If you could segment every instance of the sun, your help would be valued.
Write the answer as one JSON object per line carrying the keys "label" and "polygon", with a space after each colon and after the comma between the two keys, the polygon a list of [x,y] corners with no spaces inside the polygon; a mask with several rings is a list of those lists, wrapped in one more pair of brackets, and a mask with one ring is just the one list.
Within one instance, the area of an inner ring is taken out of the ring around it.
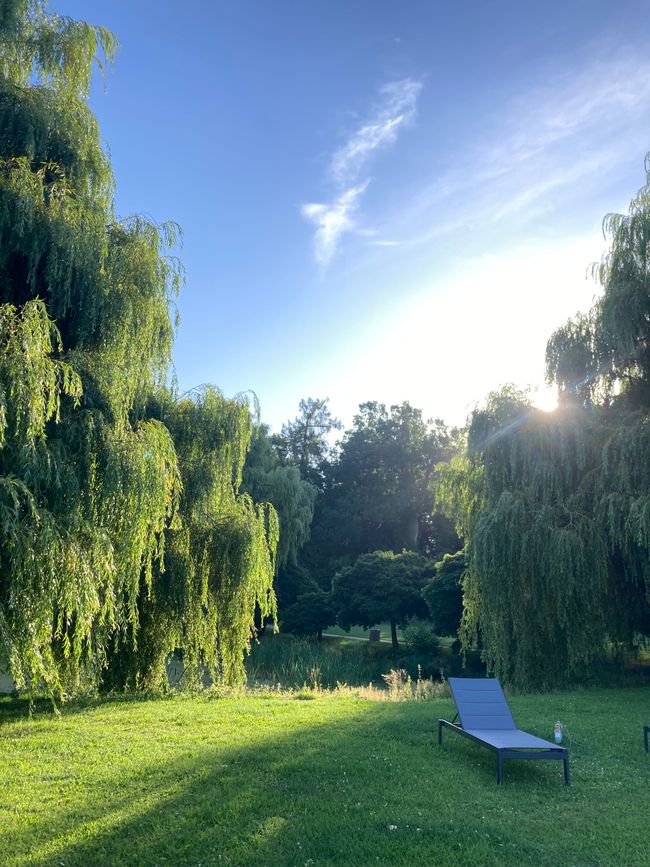
{"label": "sun", "polygon": [[557,409],[558,403],[557,389],[554,387],[541,386],[531,393],[531,399],[534,407],[546,412],[552,412]]}

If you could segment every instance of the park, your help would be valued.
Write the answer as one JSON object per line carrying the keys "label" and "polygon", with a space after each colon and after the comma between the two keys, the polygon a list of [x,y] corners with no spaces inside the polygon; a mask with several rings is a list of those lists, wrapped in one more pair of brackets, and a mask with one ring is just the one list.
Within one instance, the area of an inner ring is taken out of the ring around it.
{"label": "park", "polygon": [[[269,240],[285,218],[273,210],[255,256],[241,250],[237,225],[257,219],[251,198],[214,216],[233,232],[206,243],[200,223],[215,207],[207,149],[191,159],[196,141],[246,152],[226,121],[255,105],[261,76],[248,77],[248,43],[235,44],[241,16],[254,13],[272,33],[278,22],[258,0],[231,11],[197,3],[195,19],[162,2],[148,36],[120,4],[105,4],[109,23],[124,22],[126,75],[108,112],[112,70],[120,64],[118,33],[75,16],[77,0],[0,0],[0,764],[0,865],[25,865],[385,865],[647,865],[650,713],[650,154],[635,164],[635,187],[623,183],[613,168],[601,195],[629,203],[622,212],[598,213],[605,245],[590,270],[592,299],[565,311],[560,294],[536,297],[526,309],[519,285],[506,315],[495,293],[490,320],[477,291],[475,311],[456,301],[428,325],[426,353],[440,343],[447,357],[422,373],[415,323],[404,337],[394,304],[416,251],[415,230],[427,189],[437,221],[426,244],[484,229],[486,249],[498,242],[486,227],[511,218],[552,236],[554,199],[561,184],[595,210],[582,173],[624,156],[606,142],[598,159],[562,158],[557,181],[496,194],[482,225],[480,198],[443,228],[435,197],[467,198],[453,170],[427,188],[422,150],[402,164],[417,186],[409,243],[363,220],[388,152],[427,123],[427,74],[384,78],[368,111],[338,114],[339,140],[321,160],[333,197],[331,204],[290,205],[288,221],[313,232],[311,253],[290,265]],[[550,113],[546,132],[513,134],[507,171],[494,147],[481,181],[487,190],[543,152],[546,169],[570,136],[591,138],[604,118],[643,114],[643,79],[616,61],[617,84],[584,98],[581,77]],[[141,60],[142,82],[132,75],[138,52],[170,51],[185,45],[173,82],[193,82],[186,104],[160,92],[191,124],[166,121],[170,140],[188,147],[172,164],[164,154],[167,140],[135,136],[141,114],[156,124],[162,112],[129,100],[150,82],[149,61]],[[286,42],[315,82],[325,81],[331,52],[314,48],[327,24],[337,45],[347,45],[337,3],[298,12],[281,0],[277,13],[295,32]],[[359,51],[369,25],[386,38],[365,64],[405,65],[403,37],[386,36],[402,22],[417,46],[416,20],[434,29],[427,4],[415,4],[414,20],[364,2],[353,4]],[[224,131],[215,134],[189,43],[212,29],[235,83],[219,79]],[[529,332],[552,402],[543,406],[536,389],[518,377],[524,354],[504,353],[508,379],[490,367],[502,341]],[[284,415],[265,416],[264,382],[277,389],[291,368],[293,395],[333,383],[329,397],[300,397]],[[148,178],[185,225],[131,209],[130,195]],[[268,270],[299,271],[305,288],[255,295]],[[263,29],[246,37],[270,52],[269,76],[287,84],[284,60]],[[357,343],[367,366],[347,412],[358,363],[330,373]],[[382,367],[363,342],[387,316],[379,348],[395,368]],[[256,167],[220,168],[223,194]],[[522,254],[476,254],[486,274]],[[202,289],[212,259],[234,280]],[[586,247],[560,240],[562,265]],[[257,372],[262,384],[231,385],[242,370]],[[580,25],[581,3],[569,3],[567,27]],[[466,413],[453,409],[462,390]],[[301,173],[295,162],[282,183]],[[331,291],[332,310],[318,307]]]}

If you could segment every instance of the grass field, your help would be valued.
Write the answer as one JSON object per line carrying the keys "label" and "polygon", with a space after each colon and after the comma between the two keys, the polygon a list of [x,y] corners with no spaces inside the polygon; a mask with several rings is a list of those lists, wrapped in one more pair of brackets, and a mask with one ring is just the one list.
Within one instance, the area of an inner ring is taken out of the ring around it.
{"label": "grass field", "polygon": [[[365,629],[359,626],[353,626],[347,631],[337,626],[331,626],[324,631],[330,635],[337,635],[343,637],[363,638],[369,641],[369,629]],[[391,627],[389,621],[376,626],[380,631],[380,641],[391,642]],[[403,639],[403,630],[398,627],[398,640]]]}
{"label": "grass field", "polygon": [[58,719],[44,712],[25,720],[25,705],[9,698],[0,700],[0,759],[4,776],[0,797],[0,863],[7,865],[310,865],[643,865],[647,865],[650,758],[643,752],[641,723],[650,716],[650,691],[640,688],[512,697],[511,704],[519,725],[547,738],[559,717],[572,734],[572,786],[564,787],[560,763],[506,762],[504,786],[496,788],[493,755],[449,733],[442,748],[436,742],[435,721],[453,712],[450,700],[397,703],[363,701],[353,696],[318,694],[309,701],[290,694],[214,698],[178,696],[159,700],[116,700],[66,706]]}

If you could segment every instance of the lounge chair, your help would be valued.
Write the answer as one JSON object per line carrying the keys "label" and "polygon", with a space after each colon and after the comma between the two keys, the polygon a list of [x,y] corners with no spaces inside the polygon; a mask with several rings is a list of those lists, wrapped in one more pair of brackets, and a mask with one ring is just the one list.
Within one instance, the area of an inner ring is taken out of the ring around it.
{"label": "lounge chair", "polygon": [[644,743],[645,751],[648,752],[649,750],[649,742],[650,726],[646,725],[645,727],[644,725]]}
{"label": "lounge chair", "polygon": [[[440,719],[438,727],[438,743],[442,744],[442,730],[446,727],[495,752],[497,759],[497,784],[503,783],[503,759],[526,759],[535,760],[550,759],[563,761],[565,782],[568,786],[570,779],[568,750],[523,731],[517,728],[498,680],[494,679],[449,678],[449,682],[458,713],[452,722]],[[455,723],[460,717],[460,724]]]}

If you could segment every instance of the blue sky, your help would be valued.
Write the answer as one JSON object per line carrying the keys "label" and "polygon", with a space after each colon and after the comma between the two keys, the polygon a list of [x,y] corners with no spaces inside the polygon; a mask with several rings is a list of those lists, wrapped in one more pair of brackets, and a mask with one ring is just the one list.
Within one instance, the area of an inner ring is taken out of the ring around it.
{"label": "blue sky", "polygon": [[[411,402],[430,415],[461,424],[472,406],[499,384],[542,385],[545,340],[568,316],[589,306],[598,288],[584,276],[588,265],[604,250],[600,225],[605,212],[624,209],[644,179],[643,157],[650,148],[650,25],[647,3],[636,0],[549,0],[545,3],[412,0],[240,0],[236,3],[212,0],[51,0],[51,9],[110,27],[122,44],[106,83],[96,86],[91,100],[111,153],[117,180],[117,209],[122,216],[139,210],[160,221],[172,218],[182,225],[187,284],[180,299],[181,324],[175,348],[175,366],[181,389],[212,381],[228,395],[253,388],[261,401],[263,418],[276,428],[296,414],[300,397],[329,397],[334,412],[348,424],[359,401]],[[537,394],[540,405],[550,404],[543,387]]]}

